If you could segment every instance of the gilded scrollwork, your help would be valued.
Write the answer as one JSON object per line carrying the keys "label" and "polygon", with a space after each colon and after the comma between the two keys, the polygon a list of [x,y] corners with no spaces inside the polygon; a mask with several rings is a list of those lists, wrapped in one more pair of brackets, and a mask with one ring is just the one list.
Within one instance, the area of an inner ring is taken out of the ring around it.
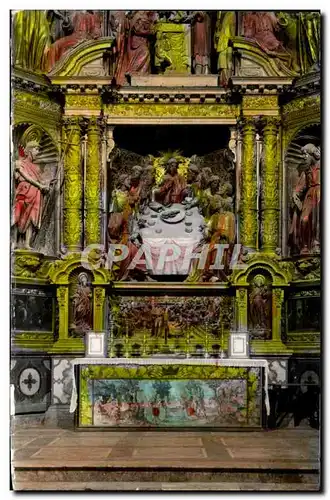
{"label": "gilded scrollwork", "polygon": [[320,262],[320,258],[316,257],[314,258],[305,258],[295,261],[295,266],[294,281],[301,281],[320,280],[321,274]]}
{"label": "gilded scrollwork", "polygon": [[220,117],[225,118],[238,118],[239,114],[239,105],[217,104],[160,104],[143,103],[142,105],[136,104],[110,104],[105,107],[105,113],[113,117],[181,117],[185,117],[216,118]]}
{"label": "gilded scrollwork", "polygon": [[246,109],[252,109],[265,110],[278,109],[278,96],[276,95],[265,96],[264,94],[260,96],[249,96],[243,97],[242,106],[243,110]]}
{"label": "gilded scrollwork", "polygon": [[96,94],[92,95],[80,94],[67,94],[65,98],[65,105],[67,109],[71,109],[92,110],[101,110],[101,99],[100,95]]}
{"label": "gilded scrollwork", "polygon": [[23,92],[19,90],[15,90],[13,93],[13,101],[19,105],[30,106],[33,108],[38,108],[41,110],[58,114],[62,113],[61,112],[61,106],[55,102],[51,101],[50,99],[45,96],[39,94],[35,94],[27,92]]}
{"label": "gilded scrollwork", "polygon": [[306,108],[315,107],[320,108],[320,95],[310,95],[312,96],[301,97],[294,100],[283,106],[283,113],[285,116],[290,114],[293,113],[298,113],[303,110],[306,110]]}
{"label": "gilded scrollwork", "polygon": [[13,273],[15,277],[20,278],[39,278],[46,279],[48,275],[48,271],[50,267],[50,262],[43,259],[42,255],[37,255],[30,252],[25,252],[21,254],[16,251],[13,264]]}

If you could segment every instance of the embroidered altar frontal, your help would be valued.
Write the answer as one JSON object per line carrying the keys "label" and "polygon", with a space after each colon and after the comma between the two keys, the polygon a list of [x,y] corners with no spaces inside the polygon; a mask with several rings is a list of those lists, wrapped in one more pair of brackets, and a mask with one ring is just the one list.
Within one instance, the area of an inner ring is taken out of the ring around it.
{"label": "embroidered altar frontal", "polygon": [[139,365],[121,365],[83,364],[77,367],[78,391],[78,404],[76,416],[77,428],[97,428],[101,427],[112,428],[189,428],[193,427],[224,428],[254,428],[262,426],[262,367],[249,367],[202,365],[193,366],[178,364],[173,364]]}

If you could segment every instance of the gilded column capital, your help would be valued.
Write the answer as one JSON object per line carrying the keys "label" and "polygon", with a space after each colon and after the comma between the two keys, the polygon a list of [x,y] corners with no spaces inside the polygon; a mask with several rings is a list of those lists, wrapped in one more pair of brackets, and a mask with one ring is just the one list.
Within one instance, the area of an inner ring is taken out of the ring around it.
{"label": "gilded column capital", "polygon": [[272,134],[276,135],[278,130],[280,126],[281,121],[280,121],[279,117],[271,116],[264,117],[261,120],[261,125],[263,129],[264,134]]}
{"label": "gilded column capital", "polygon": [[238,123],[239,127],[243,135],[251,134],[255,134],[257,125],[259,120],[258,118],[252,117],[243,117]]}
{"label": "gilded column capital", "polygon": [[78,116],[63,116],[62,119],[63,125],[68,129],[78,129],[80,130],[84,122],[82,117]]}

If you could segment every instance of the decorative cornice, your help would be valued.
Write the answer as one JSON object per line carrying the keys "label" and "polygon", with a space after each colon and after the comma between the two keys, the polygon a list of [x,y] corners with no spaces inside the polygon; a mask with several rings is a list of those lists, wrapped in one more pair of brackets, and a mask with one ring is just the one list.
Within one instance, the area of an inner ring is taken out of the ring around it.
{"label": "decorative cornice", "polygon": [[237,103],[237,99],[234,99],[230,90],[225,90],[218,87],[212,88],[209,87],[205,88],[190,88],[186,87],[176,88],[164,87],[158,88],[152,87],[148,88],[144,87],[143,88],[135,87],[125,89],[123,88],[118,91],[114,90],[111,86],[104,86],[101,92],[105,102],[112,103],[173,103],[177,104],[188,103],[208,103],[212,104],[227,103]]}
{"label": "decorative cornice", "polygon": [[32,72],[15,67],[12,73],[12,84],[13,88],[20,90],[25,90],[33,92],[48,92],[52,90],[51,81],[44,75],[38,75]]}
{"label": "decorative cornice", "polygon": [[280,94],[286,91],[292,87],[293,82],[293,78],[281,77],[232,77],[229,82],[229,86],[233,93],[246,94],[250,94],[254,95],[259,94],[269,95]]}

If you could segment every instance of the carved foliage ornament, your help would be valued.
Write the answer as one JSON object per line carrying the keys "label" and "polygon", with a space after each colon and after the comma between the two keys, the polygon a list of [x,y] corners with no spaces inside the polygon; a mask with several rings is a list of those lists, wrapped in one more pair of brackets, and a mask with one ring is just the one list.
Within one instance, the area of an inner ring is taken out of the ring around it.
{"label": "carved foliage ornament", "polygon": [[89,95],[83,94],[81,95],[77,94],[73,95],[67,94],[65,98],[65,105],[68,109],[72,108],[76,108],[88,110],[101,110],[101,99],[99,95]]}
{"label": "carved foliage ornament", "polygon": [[28,253],[24,255],[20,255],[16,253],[14,258],[14,262],[13,271],[14,276],[24,278],[47,278],[50,265],[50,261],[44,261],[41,256],[33,255],[33,253]]}
{"label": "carved foliage ornament", "polygon": [[246,109],[263,109],[261,110],[277,109],[278,107],[278,99],[277,95],[271,96],[266,96],[262,95],[264,96],[244,96],[243,99],[242,106],[243,110]]}
{"label": "carved foliage ornament", "polygon": [[318,96],[309,96],[301,98],[298,98],[294,100],[283,106],[283,114],[286,115],[293,113],[295,113],[306,110],[306,108],[315,107],[320,108],[320,95],[316,95]]}
{"label": "carved foliage ornament", "polygon": [[237,118],[239,115],[239,108],[237,105],[213,104],[180,104],[176,105],[168,104],[148,104],[129,104],[107,105],[105,111],[105,113],[115,117],[197,117],[206,118],[211,117],[216,118],[220,117],[225,118]]}

